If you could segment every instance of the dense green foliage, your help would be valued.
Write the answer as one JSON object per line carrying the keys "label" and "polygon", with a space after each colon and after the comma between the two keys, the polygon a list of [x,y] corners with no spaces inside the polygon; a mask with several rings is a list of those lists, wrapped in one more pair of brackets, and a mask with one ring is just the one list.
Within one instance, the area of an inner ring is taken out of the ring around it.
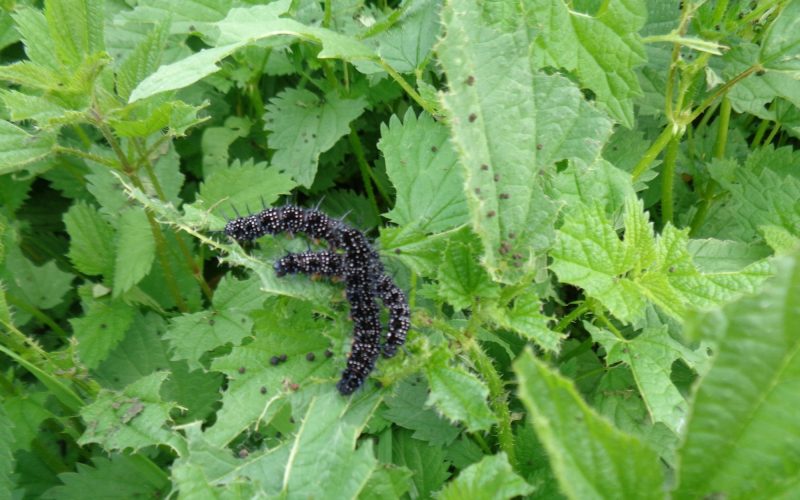
{"label": "dense green foliage", "polygon": [[[655,0],[406,1],[214,0],[11,0],[0,6],[0,498],[176,497],[185,498],[661,498],[790,498],[800,489],[800,63],[800,0],[731,1]],[[340,284],[300,276],[276,277],[271,264],[283,253],[317,246],[303,238],[265,237],[245,248],[221,235],[226,216],[263,205],[313,205],[368,232],[397,283],[409,294],[413,320],[406,347],[395,359],[381,360],[366,385],[349,398],[334,389],[349,350],[351,324]]]}

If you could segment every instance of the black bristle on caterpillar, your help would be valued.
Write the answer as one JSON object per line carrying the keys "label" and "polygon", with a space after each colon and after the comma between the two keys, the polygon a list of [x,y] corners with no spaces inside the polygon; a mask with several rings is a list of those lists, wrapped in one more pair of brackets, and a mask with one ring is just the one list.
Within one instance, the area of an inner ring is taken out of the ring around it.
{"label": "black bristle on caterpillar", "polygon": [[[350,305],[354,336],[346,367],[337,386],[341,394],[348,396],[360,387],[372,371],[381,352],[385,358],[391,357],[404,342],[410,323],[410,312],[405,295],[385,272],[377,252],[373,249],[365,235],[356,229],[317,210],[288,205],[276,208],[266,208],[258,213],[229,220],[223,230],[226,235],[240,241],[251,241],[265,235],[290,234],[303,234],[314,240],[325,240],[332,251],[289,253],[274,264],[276,275],[305,274],[342,278],[345,282],[347,299]],[[376,301],[379,297],[389,312],[389,325],[385,341],[381,342],[380,310]]]}
{"label": "black bristle on caterpillar", "polygon": [[[376,289],[377,294],[389,312],[387,335],[381,349],[384,357],[389,358],[395,355],[398,347],[404,344],[407,332],[410,326],[410,310],[404,293],[387,274],[382,273],[377,280]],[[344,278],[343,273],[345,258],[343,254],[327,251],[314,252],[310,251],[301,253],[291,253],[276,261],[275,265],[276,275],[281,276],[288,274],[303,274],[330,277]]]}

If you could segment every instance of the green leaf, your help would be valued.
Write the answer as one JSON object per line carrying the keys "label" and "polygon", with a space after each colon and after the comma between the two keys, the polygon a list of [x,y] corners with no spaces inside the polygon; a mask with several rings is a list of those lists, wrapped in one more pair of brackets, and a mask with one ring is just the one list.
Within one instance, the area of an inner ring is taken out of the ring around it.
{"label": "green leaf", "polygon": [[445,366],[436,366],[426,370],[426,375],[429,382],[430,392],[426,404],[433,406],[446,417],[452,420],[463,422],[467,429],[472,432],[489,429],[496,421],[487,403],[488,389],[483,382],[474,375],[462,369]]}
{"label": "green leaf", "polygon": [[80,413],[86,424],[86,430],[77,442],[81,445],[98,442],[106,451],[130,449],[135,452],[144,447],[164,444],[179,450],[181,446],[178,440],[178,435],[168,429],[170,411],[176,406],[172,403],[163,402],[159,394],[160,387],[169,374],[168,372],[155,372],[129,385],[121,391],[113,391],[102,389],[94,402],[84,407]]}
{"label": "green leaf", "polygon": [[59,474],[59,478],[63,485],[49,489],[42,498],[65,500],[78,500],[86,498],[87,492],[91,492],[92,496],[96,498],[119,498],[158,497],[170,488],[166,474],[153,466],[149,459],[141,455],[132,456],[115,454],[110,459],[100,456],[93,456],[92,461],[92,466],[78,463],[76,472],[67,472]]}
{"label": "green leaf", "polygon": [[169,342],[174,351],[174,360],[186,360],[191,370],[203,368],[200,358],[207,352],[228,344],[239,345],[244,338],[251,334],[253,323],[249,313],[259,308],[266,298],[260,289],[259,282],[253,279],[241,281],[226,277],[222,279],[215,293],[213,308],[206,311],[182,315],[172,319],[170,327],[164,336]]}
{"label": "green leaf", "polygon": [[562,490],[570,498],[643,498],[663,499],[663,475],[660,463],[655,453],[636,438],[619,431],[601,417],[582,400],[571,382],[551,369],[534,357],[530,350],[526,350],[513,366],[519,381],[519,396],[531,414],[530,419],[539,437],[546,449]]}
{"label": "green leaf", "polygon": [[288,446],[282,446],[269,450],[268,454],[260,453],[244,461],[234,455],[229,448],[216,446],[209,444],[201,430],[202,423],[198,421],[185,425],[183,429],[186,435],[187,451],[175,461],[171,468],[171,477],[173,488],[178,490],[182,498],[219,498],[244,499],[257,497],[257,488],[243,472],[246,467],[260,466],[260,470],[249,477],[272,483],[271,493],[276,494],[280,489],[276,484],[280,478],[280,464],[288,458]]}
{"label": "green leaf", "polygon": [[619,338],[607,330],[584,323],[585,328],[591,333],[592,339],[602,345],[606,352],[606,364],[610,366],[616,363],[622,362],[629,366],[653,423],[661,422],[677,435],[681,435],[689,412],[688,403],[671,380],[673,362],[681,358],[692,368],[695,360],[699,355],[671,338],[665,327],[644,329],[638,336],[630,340]]}
{"label": "green leaf", "polygon": [[[696,393],[684,444],[680,450],[680,473],[675,498],[693,498],[721,491],[730,498],[745,498],[752,495],[774,498],[791,495],[800,469],[800,422],[796,417],[796,408],[800,407],[800,391],[796,390],[800,370],[800,338],[796,333],[796,325],[800,323],[800,267],[796,253],[792,258],[784,258],[776,261],[776,276],[766,284],[759,296],[746,298],[725,307],[720,315],[713,317],[714,323],[722,326],[723,335],[710,371],[701,381]],[[709,461],[708,450],[714,450],[714,459]]]}
{"label": "green leaf", "polygon": [[0,120],[0,175],[11,173],[21,170],[28,164],[49,155],[56,142],[55,133],[43,132],[33,135],[5,120]]}
{"label": "green leaf", "polygon": [[150,272],[156,253],[156,242],[146,214],[143,209],[130,209],[123,212],[120,216],[116,245],[116,255],[114,267],[113,288],[113,296],[117,297],[129,290],[134,286],[146,275]]}
{"label": "green leaf", "polygon": [[[736,111],[751,113],[763,119],[776,120],[777,116],[775,107],[768,104],[778,98],[786,99],[795,108],[800,106],[800,91],[795,84],[795,72],[768,68],[763,72],[758,72],[736,84],[728,93],[733,107]],[[758,58],[762,56],[759,52],[760,47],[754,44],[745,42],[736,45],[722,58],[725,63],[723,74],[727,79],[731,79],[754,65],[764,64]]]}
{"label": "green leaf", "polygon": [[406,3],[400,8],[405,8],[400,19],[387,30],[376,37],[378,45],[377,53],[380,57],[397,71],[403,73],[410,73],[427,62],[432,48],[440,32],[439,16],[440,4],[439,0],[420,0]]}
{"label": "green leaf", "polygon": [[104,50],[103,27],[104,15],[103,2],[99,0],[46,0],[44,12],[53,42],[55,53],[61,63],[67,68],[78,66],[85,56]]}
{"label": "green leaf", "polygon": [[529,495],[535,490],[525,480],[515,473],[508,461],[504,452],[496,455],[486,456],[479,462],[470,466],[461,472],[457,478],[447,484],[443,490],[438,493],[437,499],[446,500],[459,500],[467,498],[477,500],[486,500],[502,498],[510,498]]}
{"label": "green leaf", "polygon": [[12,492],[15,488],[15,483],[12,478],[12,473],[14,472],[15,464],[12,448],[15,440],[14,435],[14,430],[15,424],[7,415],[2,405],[0,405],[0,496],[7,498],[12,498]]}
{"label": "green leaf", "polygon": [[773,70],[792,72],[796,78],[800,69],[800,2],[790,1],[785,6],[776,20],[771,23],[762,42],[759,58],[766,69]]}
{"label": "green leaf", "polygon": [[14,29],[14,21],[9,12],[4,11],[0,11],[0,50],[4,49],[10,45],[16,43],[20,38],[19,33]]}
{"label": "green leaf", "polygon": [[70,323],[74,332],[74,336],[78,343],[78,352],[81,359],[88,368],[92,369],[98,366],[106,357],[111,350],[121,341],[132,322],[135,309],[120,299],[114,300],[97,300],[92,302],[84,317],[71,319]]}
{"label": "green leaf", "polygon": [[111,278],[114,260],[114,248],[112,244],[114,235],[114,230],[102,217],[96,208],[79,200],[65,213],[63,218],[70,238],[70,247],[68,255],[75,268],[86,275],[102,275]]}
{"label": "green leaf", "polygon": [[413,430],[413,439],[427,442],[432,446],[449,444],[459,435],[459,429],[440,416],[433,410],[426,407],[426,401],[428,397],[427,386],[421,378],[408,378],[398,383],[392,395],[386,399],[385,403],[387,407],[380,415],[404,428]]}
{"label": "green leaf", "polygon": [[[554,237],[555,206],[543,192],[541,174],[552,170],[554,162],[567,158],[580,158],[589,163],[597,156],[611,129],[611,122],[584,101],[578,88],[563,78],[540,73],[531,65],[528,27],[521,23],[522,14],[513,17],[515,24],[506,31],[499,31],[499,25],[489,26],[477,2],[450,2],[442,11],[447,36],[438,45],[438,53],[449,82],[449,92],[443,95],[443,104],[448,113],[452,139],[463,169],[472,226],[483,242],[483,264],[495,280],[514,283],[535,268],[534,255],[549,247]],[[512,259],[516,253],[522,257]]]}
{"label": "green leaf", "polygon": [[0,269],[0,274],[7,274],[7,282],[13,291],[20,294],[30,304],[41,309],[48,309],[53,308],[62,303],[65,295],[71,290],[74,275],[60,270],[54,261],[50,261],[41,266],[37,266],[23,255],[18,247],[7,248],[6,269]]}
{"label": "green leaf", "polygon": [[[712,177],[731,193],[731,198],[728,203],[722,205],[709,216],[709,222],[715,230],[709,228],[708,232],[724,237],[752,238],[757,235],[761,226],[768,225],[781,227],[796,236],[800,236],[800,207],[795,204],[800,195],[800,179],[792,175],[778,173],[767,167],[758,172],[750,168],[736,168],[730,177],[720,165],[717,169],[712,165],[711,171]],[[763,158],[763,164],[768,165],[773,154]]]}
{"label": "green leaf", "polygon": [[127,100],[135,87],[146,77],[156,71],[160,63],[166,44],[168,32],[168,25],[163,22],[150,31],[147,35],[125,59],[119,67],[116,80],[117,92],[120,97]]}
{"label": "green leaf", "polygon": [[172,375],[162,385],[161,393],[165,399],[175,401],[184,410],[175,420],[180,424],[205,418],[216,410],[215,406],[220,397],[221,374],[198,370],[190,371],[186,361],[170,361],[167,342],[162,337],[167,323],[159,316],[153,313],[144,315],[137,314],[124,338],[105,358],[99,367],[93,370],[94,377],[103,387],[111,389],[121,389],[138,379],[154,372],[169,369]]}
{"label": "green leaf", "polygon": [[445,458],[441,445],[433,445],[413,438],[411,432],[404,430],[395,431],[392,449],[392,459],[395,464],[405,466],[413,472],[410,494],[411,498],[431,498],[433,493],[440,490],[445,481],[451,476],[449,470],[450,464]]}
{"label": "green leaf", "polygon": [[332,498],[353,498],[364,488],[377,463],[372,450],[372,442],[367,440],[356,450],[356,440],[379,403],[381,399],[377,392],[365,391],[354,398],[343,398],[329,385],[325,391],[311,400],[295,437],[283,476],[282,492],[287,493],[290,498],[307,498],[323,491]]}
{"label": "green leaf", "polygon": [[264,118],[266,130],[270,132],[268,139],[269,148],[277,150],[271,160],[272,164],[291,175],[300,184],[306,187],[310,187],[316,175],[320,154],[330,149],[343,136],[350,132],[350,123],[362,114],[367,104],[366,98],[360,96],[354,99],[341,98],[337,92],[330,92],[321,98],[306,89],[286,89],[274,97],[266,107]]}
{"label": "green leaf", "polygon": [[169,101],[156,106],[149,102],[137,102],[118,110],[108,118],[108,122],[113,128],[115,133],[121,137],[143,137],[166,130],[167,134],[176,137],[184,136],[187,129],[204,121],[206,119],[196,117],[202,107],[194,106],[178,101]]}
{"label": "green leaf", "polygon": [[532,51],[538,67],[557,66],[576,73],[582,84],[592,90],[597,96],[597,102],[616,120],[630,129],[634,123],[632,99],[642,94],[634,68],[645,61],[644,47],[637,33],[643,27],[647,13],[644,1],[611,0],[601,4],[595,13],[580,12],[563,0],[538,0],[526,8],[530,24],[540,30],[536,42],[536,50]]}
{"label": "green leaf", "polygon": [[40,10],[29,6],[20,5],[13,15],[17,30],[25,46],[25,52],[31,62],[53,70],[58,70],[60,66],[56,54],[55,41],[50,32],[44,13]]}
{"label": "green leaf", "polygon": [[[237,160],[230,162],[230,154],[229,149],[232,143],[239,139],[249,136],[253,121],[245,117],[231,116],[225,119],[223,126],[208,127],[203,130],[201,145],[203,152],[202,162],[203,166],[202,170],[206,180],[221,170],[229,169],[229,162],[233,165],[242,165],[241,161]],[[244,165],[251,165],[256,162],[252,159],[244,162]],[[259,166],[263,162],[258,162]]]}
{"label": "green leaf", "polygon": [[385,157],[387,174],[396,190],[395,205],[385,216],[397,225],[413,225],[416,230],[426,233],[441,232],[468,223],[468,211],[463,190],[463,177],[450,141],[447,128],[436,122],[428,114],[421,114],[418,119],[413,109],[409,108],[401,122],[394,114],[387,125],[381,124],[381,139],[377,145]]}
{"label": "green leaf", "polygon": [[439,284],[438,288],[439,296],[458,309],[467,309],[479,298],[489,298],[496,297],[499,293],[499,288],[491,280],[485,269],[477,265],[479,252],[479,246],[473,237],[465,242],[459,241],[451,241],[445,249],[437,277]]}
{"label": "green leaf", "polygon": [[510,308],[494,308],[489,310],[492,320],[499,326],[513,331],[525,340],[534,342],[546,351],[555,353],[559,351],[563,335],[549,328],[550,319],[542,313],[542,302],[533,290],[526,290],[515,298],[513,304]]}
{"label": "green leaf", "polygon": [[377,500],[401,498],[407,493],[410,488],[412,472],[406,468],[383,464],[378,464],[369,479],[366,485],[359,494],[359,500]]}
{"label": "green leaf", "polygon": [[552,253],[554,261],[552,267],[561,281],[582,287],[589,295],[597,299],[621,321],[632,322],[644,316],[646,301],[651,301],[672,317],[682,321],[690,308],[707,309],[734,299],[741,294],[754,292],[762,281],[770,275],[767,261],[758,261],[740,270],[704,273],[697,270],[688,251],[688,230],[679,231],[669,224],[657,238],[640,201],[635,198],[627,198],[624,218],[625,240],[619,239],[612,223],[599,205],[575,207],[565,218]]}
{"label": "green leaf", "polygon": [[19,122],[26,120],[34,120],[41,126],[47,127],[52,123],[57,123],[69,112],[65,108],[46,97],[40,96],[33,96],[16,91],[4,89],[0,91],[0,99],[2,99],[5,106],[9,110],[11,120]]}
{"label": "green leaf", "polygon": [[215,47],[203,50],[177,62],[161,67],[137,86],[129,97],[131,102],[165,91],[183,88],[219,70],[218,62],[241,48],[263,39],[279,36],[292,36],[313,41],[322,45],[322,49],[316,57],[323,58],[337,58],[349,61],[366,61],[376,59],[375,55],[367,46],[353,38],[322,28],[306,26],[294,20],[280,17],[289,7],[290,1],[282,0],[270,4],[231,9],[226,18],[214,25],[218,34]]}
{"label": "green leaf", "polygon": [[610,162],[599,158],[592,165],[587,165],[580,161],[571,162],[567,168],[557,174],[553,182],[553,192],[552,196],[564,202],[564,211],[568,212],[574,207],[578,207],[586,200],[602,205],[608,215],[616,214],[624,206],[625,200],[634,195],[634,190],[630,175]]}
{"label": "green leaf", "polygon": [[[321,380],[334,380],[340,373],[345,361],[341,355],[329,358],[324,354],[327,349],[339,354],[345,350],[343,338],[350,325],[338,320],[333,324],[325,319],[314,317],[314,310],[309,303],[286,298],[272,298],[264,308],[253,314],[255,319],[254,338],[252,342],[233,348],[229,354],[215,359],[211,365],[212,370],[225,373],[229,379],[227,390],[223,394],[222,407],[217,413],[217,422],[206,431],[208,441],[214,445],[221,446],[229,442],[255,422],[270,422],[282,405],[293,384],[303,387],[310,384],[317,384]],[[271,364],[271,357],[287,355],[287,361],[276,365]],[[337,333],[336,344],[331,346],[332,329]],[[314,361],[307,361],[307,353],[314,353]]]}
{"label": "green leaf", "polygon": [[267,167],[264,162],[256,163],[249,162],[244,164],[233,164],[229,168],[217,171],[213,174],[208,176],[200,188],[198,200],[202,201],[205,208],[218,205],[217,211],[224,211],[229,212],[230,207],[240,208],[255,207],[261,208],[262,199],[265,204],[269,205],[275,202],[280,195],[289,193],[296,184],[289,176],[283,173],[277,167]]}

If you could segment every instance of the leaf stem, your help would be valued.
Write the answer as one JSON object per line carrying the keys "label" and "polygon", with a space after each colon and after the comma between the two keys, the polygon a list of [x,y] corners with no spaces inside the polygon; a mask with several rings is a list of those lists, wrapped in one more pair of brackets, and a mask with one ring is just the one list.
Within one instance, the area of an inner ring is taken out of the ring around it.
{"label": "leaf stem", "polygon": [[721,100],[717,134],[713,153],[714,157],[720,159],[724,158],[727,141],[731,114],[731,104],[726,94]]}
{"label": "leaf stem", "polygon": [[686,123],[694,121],[701,114],[720,97],[725,95],[729,89],[739,82],[757,71],[762,70],[761,66],[757,64],[750,67],[740,73],[717,89],[715,93],[710,96],[698,106],[686,121]]}
{"label": "leaf stem", "polygon": [[673,125],[670,123],[665,126],[662,132],[653,144],[647,150],[632,171],[632,181],[635,182],[648,170],[656,158],[667,145],[673,136]]}
{"label": "leaf stem", "polygon": [[53,147],[53,152],[57,154],[65,154],[74,156],[89,160],[118,170],[118,164],[113,161],[98,155],[86,152],[76,149],[62,146],[57,144]]}
{"label": "leaf stem", "polygon": [[367,162],[364,153],[363,147],[355,129],[351,125],[349,136],[349,140],[357,161],[361,175],[363,184],[368,197],[376,213],[381,213],[373,190],[371,178],[371,168]]}
{"label": "leaf stem", "polygon": [[[200,268],[182,239],[176,233],[175,238],[180,251],[190,271],[208,300],[212,300],[213,296],[213,292],[203,276]],[[153,167],[148,155],[142,159],[145,170],[155,190],[157,195],[161,201],[168,202],[167,198]],[[134,141],[135,146],[141,155],[147,155],[147,152],[138,139]]]}
{"label": "leaf stem", "polygon": [[70,335],[62,329],[58,324],[45,313],[33,305],[21,300],[14,295],[6,292],[6,299],[13,305],[27,312],[49,327],[56,335],[62,339],[67,339]]}
{"label": "leaf stem", "polygon": [[501,450],[505,452],[512,467],[518,468],[510,412],[508,405],[508,394],[505,390],[502,379],[493,365],[491,360],[472,336],[465,340],[465,346],[472,362],[486,382],[489,389],[490,404],[498,422],[498,442]]}
{"label": "leaf stem", "polygon": [[382,59],[378,59],[378,64],[393,78],[420,107],[432,116],[436,117],[437,115],[434,109],[429,106],[428,104],[400,74],[386,62]]}
{"label": "leaf stem", "polygon": [[561,333],[576,319],[582,315],[590,309],[589,299],[586,299],[569,313],[560,320],[558,324],[554,327],[554,331]]}
{"label": "leaf stem", "polygon": [[673,198],[674,180],[680,137],[676,135],[672,137],[667,147],[665,152],[662,173],[661,205],[662,211],[662,226],[673,222],[673,217],[674,203]]}

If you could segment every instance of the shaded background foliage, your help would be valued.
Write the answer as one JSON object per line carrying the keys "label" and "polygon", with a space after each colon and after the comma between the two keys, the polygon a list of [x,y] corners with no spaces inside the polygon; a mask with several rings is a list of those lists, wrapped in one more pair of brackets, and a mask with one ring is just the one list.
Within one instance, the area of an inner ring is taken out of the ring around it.
{"label": "shaded background foliage", "polygon": [[[519,496],[593,498],[790,497],[800,483],[800,386],[800,270],[800,153],[800,2],[534,1],[210,1],[19,0],[0,4],[0,390],[0,497],[163,497],[508,498]],[[271,265],[281,254],[317,245],[299,238],[263,238],[248,249],[220,238],[219,231],[233,212],[287,203],[316,206],[353,224],[374,238],[387,267],[410,296],[414,320],[405,352],[381,363],[364,388],[345,399],[333,388],[349,351],[350,323],[340,284],[275,275]]]}

